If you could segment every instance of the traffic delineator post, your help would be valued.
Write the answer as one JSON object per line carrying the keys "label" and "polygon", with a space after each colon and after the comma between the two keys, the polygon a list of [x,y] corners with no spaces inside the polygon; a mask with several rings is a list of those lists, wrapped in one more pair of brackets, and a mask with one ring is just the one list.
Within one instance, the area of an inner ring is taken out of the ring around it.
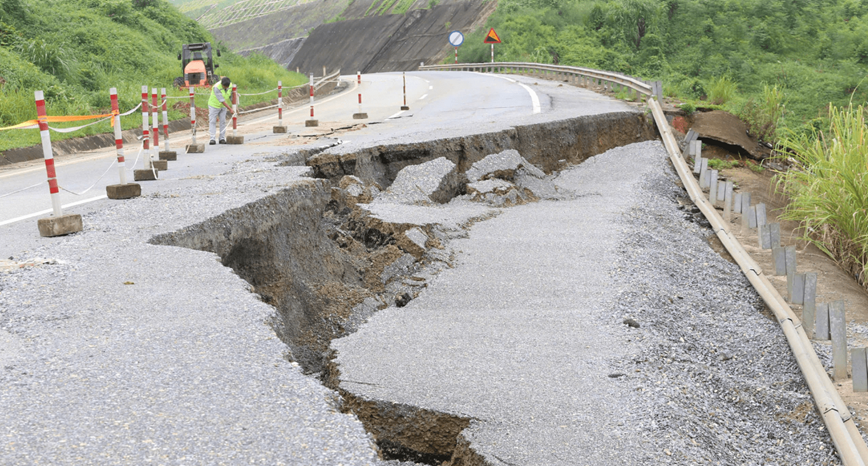
{"label": "traffic delineator post", "polygon": [[305,127],[318,127],[318,120],[314,119],[314,78],[312,72],[310,75],[309,85],[310,105],[310,119],[305,121]]}
{"label": "traffic delineator post", "polygon": [[148,86],[142,86],[142,107],[143,127],[142,131],[143,145],[143,159],[144,169],[134,169],[134,181],[142,181],[157,180],[156,170],[152,168],[152,155],[150,149],[149,108],[148,99]]}
{"label": "traffic delineator post", "polygon": [[168,120],[167,111],[167,101],[166,88],[161,88],[160,91],[162,103],[162,116],[163,128],[164,150],[158,153],[160,160],[171,161],[177,160],[177,152],[170,149],[169,140]]}
{"label": "traffic delineator post", "polygon": [[244,144],[244,136],[237,136],[237,124],[238,100],[237,85],[233,83],[232,86],[232,92],[231,96],[232,104],[232,109],[233,113],[232,118],[232,135],[226,137],[226,144]]}
{"label": "traffic delineator post", "polygon": [[191,130],[191,144],[187,145],[185,149],[187,153],[204,153],[205,149],[205,144],[196,142],[196,134],[197,130],[196,123],[196,117],[195,94],[194,90],[192,87],[187,90],[189,90],[190,108]]}
{"label": "traffic delineator post", "polygon": [[117,88],[110,88],[110,96],[112,111],[114,115],[114,135],[116,144],[117,156],[117,161],[119,172],[120,184],[110,185],[106,186],[106,191],[108,199],[130,199],[141,195],[141,185],[134,183],[127,183],[126,174],[125,157],[123,143],[122,131],[117,92]]}
{"label": "traffic delineator post", "polygon": [[82,231],[83,227],[81,216],[77,214],[71,214],[63,215],[49,131],[43,91],[35,91],[35,102],[37,109],[38,123],[42,145],[44,159],[46,167],[53,212],[53,216],[37,220],[40,235],[44,237],[51,237],[64,235]]}
{"label": "traffic delineator post", "polygon": [[407,104],[406,81],[406,74],[402,72],[403,84],[403,105],[399,108],[403,111],[406,111],[410,109],[408,105]]}
{"label": "traffic delineator post", "polygon": [[282,86],[282,81],[278,81],[278,101],[277,105],[278,113],[278,124],[273,127],[273,133],[287,133],[287,127],[283,125],[282,115],[283,111]]}
{"label": "traffic delineator post", "polygon": [[168,169],[168,162],[159,158],[160,149],[159,146],[159,113],[160,105],[159,105],[157,89],[153,87],[152,92],[152,104],[151,108],[152,112],[152,122],[151,134],[153,142],[153,148],[151,161],[152,169],[160,171],[164,171]]}
{"label": "traffic delineator post", "polygon": [[357,113],[353,114],[353,119],[367,119],[368,115],[362,111],[362,104],[361,81],[361,75],[359,70],[357,73],[357,85],[359,86],[358,99],[358,104],[359,108]]}

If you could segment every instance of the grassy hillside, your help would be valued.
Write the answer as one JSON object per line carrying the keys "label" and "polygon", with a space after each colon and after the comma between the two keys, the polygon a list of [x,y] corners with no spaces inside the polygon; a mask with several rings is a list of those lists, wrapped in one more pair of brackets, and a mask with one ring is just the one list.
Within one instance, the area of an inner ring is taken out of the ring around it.
{"label": "grassy hillside", "polygon": [[[0,128],[36,117],[33,90],[44,90],[50,115],[74,115],[106,113],[110,106],[108,90],[112,87],[118,88],[121,110],[126,111],[139,103],[142,85],[171,88],[173,78],[182,74],[177,56],[182,43],[212,41],[211,35],[205,29],[162,0],[0,0]],[[223,51],[223,57],[215,61],[221,66],[216,72],[229,76],[246,92],[262,91],[275,87],[278,79],[288,86],[303,82],[305,77],[286,71],[272,61],[260,56],[245,58]],[[33,130],[0,131],[0,151],[39,143],[38,131]],[[53,139],[110,131],[110,125],[106,122],[78,132],[66,134],[52,133]],[[132,115],[124,119],[123,128],[130,128],[141,124],[141,116]],[[171,118],[184,118],[181,112],[172,112]],[[169,91],[174,95],[182,95],[187,91]],[[266,95],[260,99],[269,99],[277,96]],[[196,104],[205,106],[204,98]]]}
{"label": "grassy hillside", "polygon": [[503,61],[526,61],[595,67],[664,81],[665,93],[682,98],[694,105],[718,105],[740,115],[750,123],[754,132],[766,139],[775,139],[775,125],[802,131],[821,126],[829,103],[844,105],[852,95],[855,102],[863,102],[868,96],[868,83],[862,82],[868,67],[868,6],[860,0],[733,0],[727,1],[687,0],[500,0],[496,12],[489,18],[486,29],[469,35],[459,52],[462,61],[480,62],[489,61],[489,48],[481,42],[488,27],[494,27],[503,41],[496,49],[496,59]]}

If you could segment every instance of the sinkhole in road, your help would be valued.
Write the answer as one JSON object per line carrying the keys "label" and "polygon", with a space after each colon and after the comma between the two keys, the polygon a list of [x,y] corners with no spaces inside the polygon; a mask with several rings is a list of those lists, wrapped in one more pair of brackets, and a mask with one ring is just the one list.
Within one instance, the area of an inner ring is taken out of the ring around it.
{"label": "sinkhole in road", "polygon": [[[461,434],[474,420],[386,401],[362,399],[340,386],[340,372],[329,346],[332,340],[356,331],[373,313],[390,306],[401,307],[424,291],[427,281],[452,263],[449,240],[466,234],[462,228],[445,228],[437,224],[390,223],[377,218],[362,206],[388,187],[402,168],[446,156],[462,172],[487,155],[516,148],[524,157],[547,172],[582,161],[612,148],[653,138],[656,134],[645,115],[632,111],[523,126],[493,133],[407,144],[369,148],[349,154],[304,153],[318,178],[300,181],[279,192],[194,225],[151,239],[152,244],[172,245],[213,252],[251,286],[254,293],[276,309],[271,325],[287,347],[287,358],[340,394],[343,411],[356,415],[375,439],[383,458],[450,466],[488,464]],[[427,238],[423,247],[411,240],[410,229]],[[285,164],[298,164],[296,153]]]}

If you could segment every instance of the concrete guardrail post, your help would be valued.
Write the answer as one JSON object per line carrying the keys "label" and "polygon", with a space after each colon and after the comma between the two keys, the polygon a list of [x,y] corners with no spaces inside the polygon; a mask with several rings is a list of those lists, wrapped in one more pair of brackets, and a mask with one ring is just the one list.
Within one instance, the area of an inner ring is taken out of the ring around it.
{"label": "concrete guardrail post", "polygon": [[833,371],[833,377],[836,382],[841,382],[847,379],[848,374],[847,365],[847,353],[846,322],[844,304],[844,300],[839,300],[832,303],[829,308],[830,334],[832,345]]}
{"label": "concrete guardrail post", "polygon": [[868,353],[866,353],[866,348],[855,348],[851,351],[853,391],[857,393],[868,392],[868,357]]}
{"label": "concrete guardrail post", "polygon": [[814,327],[816,320],[816,302],[817,280],[817,273],[813,272],[809,272],[805,274],[805,283],[803,304],[802,317],[803,326],[808,338],[812,338],[814,333]]}

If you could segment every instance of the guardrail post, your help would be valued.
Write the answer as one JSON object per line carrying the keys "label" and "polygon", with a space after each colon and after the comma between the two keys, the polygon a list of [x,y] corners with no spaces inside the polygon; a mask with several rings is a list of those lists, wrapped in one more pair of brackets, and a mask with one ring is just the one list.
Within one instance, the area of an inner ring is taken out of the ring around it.
{"label": "guardrail post", "polygon": [[866,348],[854,348],[851,352],[852,369],[853,391],[857,393],[868,392],[868,357],[868,353],[866,353]]}
{"label": "guardrail post", "polygon": [[709,187],[709,201],[713,207],[717,201],[718,183],[718,170],[711,170],[710,176]]}
{"label": "guardrail post", "polygon": [[161,88],[160,92],[162,101],[162,116],[163,126],[164,144],[165,150],[159,153],[159,158],[162,160],[173,161],[177,160],[177,152],[170,150],[169,141],[168,119],[167,112],[167,97],[166,88]]}
{"label": "guardrail post", "polygon": [[232,109],[233,113],[232,118],[232,134],[226,138],[226,143],[229,144],[239,145],[244,143],[244,136],[239,136],[237,133],[237,123],[238,103],[238,99],[237,84],[233,83],[232,88],[232,92],[231,96],[232,102]]}
{"label": "guardrail post", "polygon": [[204,153],[205,148],[205,144],[198,144],[196,141],[197,125],[196,120],[196,116],[195,93],[193,88],[189,88],[190,110],[191,134],[191,144],[186,147],[186,153]]}
{"label": "guardrail post", "polygon": [[787,283],[787,301],[793,303],[794,294],[793,285],[797,267],[797,261],[795,247],[793,246],[789,246],[785,248],[786,267]]}
{"label": "guardrail post", "polygon": [[47,114],[43,91],[35,91],[35,103],[37,111],[39,129],[52,206],[53,216],[37,220],[38,231],[42,237],[51,237],[64,235],[82,231],[83,227],[81,216],[77,214],[71,214],[63,215],[61,202],[49,131]]}
{"label": "guardrail post", "polygon": [[359,86],[358,99],[358,103],[359,109],[358,113],[353,114],[353,119],[367,119],[368,115],[362,111],[362,104],[361,81],[361,73],[359,70],[357,73],[357,85]]}
{"label": "guardrail post", "polygon": [[816,315],[814,339],[819,340],[829,340],[830,338],[829,303],[818,303],[816,306]]}
{"label": "guardrail post", "polygon": [[151,134],[153,141],[153,153],[156,159],[152,159],[152,167],[156,170],[163,171],[168,169],[168,162],[159,158],[160,151],[159,144],[159,111],[161,107],[158,102],[159,97],[156,88],[152,88],[152,104],[151,108],[152,114],[152,121]]}
{"label": "guardrail post", "polygon": [[836,382],[841,382],[847,379],[848,374],[847,367],[847,353],[846,322],[844,304],[843,300],[832,302],[829,309],[830,335],[832,343],[833,375]]}
{"label": "guardrail post", "polygon": [[772,248],[781,246],[781,242],[780,223],[769,223],[770,235],[770,247]]}
{"label": "guardrail post", "polygon": [[117,154],[117,162],[119,170],[119,174],[120,184],[110,185],[106,186],[106,191],[108,199],[127,199],[137,197],[141,195],[141,185],[134,183],[127,183],[126,175],[125,156],[123,145],[123,139],[117,92],[116,88],[110,88],[110,98],[114,122],[114,132]]}
{"label": "guardrail post", "polygon": [[305,127],[314,127],[318,126],[318,120],[314,119],[314,77],[312,73],[310,74],[309,83],[310,109],[310,119],[305,121]]}
{"label": "guardrail post", "polygon": [[277,104],[278,116],[278,124],[273,127],[273,133],[287,133],[287,127],[283,124],[282,117],[283,110],[282,87],[282,81],[278,81],[278,100]]}
{"label": "guardrail post", "polygon": [[143,159],[144,169],[134,169],[134,181],[145,181],[157,179],[157,173],[152,164],[152,155],[150,149],[150,138],[149,117],[150,113],[148,101],[148,86],[142,86],[142,111],[143,125],[142,129],[143,149]]}
{"label": "guardrail post", "polygon": [[802,321],[804,329],[808,338],[813,338],[814,326],[816,319],[816,300],[817,278],[817,273],[813,272],[806,273],[803,304],[802,317]]}
{"label": "guardrail post", "polygon": [[728,223],[731,219],[733,199],[733,195],[734,183],[731,181],[727,181],[725,185],[724,198],[724,218]]}

